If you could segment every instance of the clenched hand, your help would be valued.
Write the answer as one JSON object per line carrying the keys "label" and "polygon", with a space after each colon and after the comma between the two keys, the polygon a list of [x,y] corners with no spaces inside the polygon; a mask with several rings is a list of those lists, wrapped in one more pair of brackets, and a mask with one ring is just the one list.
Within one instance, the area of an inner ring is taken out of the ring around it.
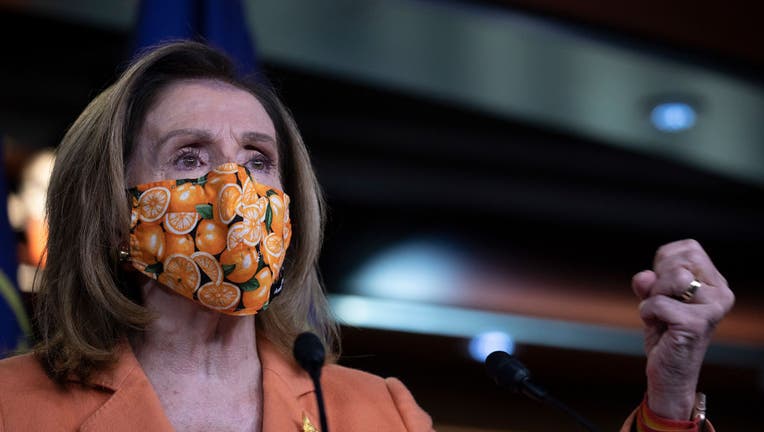
{"label": "clenched hand", "polygon": [[[645,326],[645,348],[647,356],[647,396],[649,408],[657,414],[668,419],[689,420],[693,406],[698,378],[705,353],[710,343],[713,330],[734,305],[734,295],[700,244],[694,240],[683,240],[663,245],[656,253],[653,269],[640,272],[633,277],[632,286],[635,293],[641,300],[639,311]],[[679,300],[694,279],[702,284],[687,303]]]}

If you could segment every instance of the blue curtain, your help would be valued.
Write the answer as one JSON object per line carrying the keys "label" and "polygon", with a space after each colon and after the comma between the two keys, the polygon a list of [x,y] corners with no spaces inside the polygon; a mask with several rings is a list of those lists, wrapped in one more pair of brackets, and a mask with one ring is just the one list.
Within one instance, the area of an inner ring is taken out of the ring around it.
{"label": "blue curtain", "polygon": [[15,278],[17,270],[17,261],[16,252],[17,244],[15,235],[10,226],[7,213],[7,182],[4,163],[3,137],[0,133],[0,175],[0,357],[7,355],[17,349],[22,349],[26,347],[26,336],[29,332],[29,324],[22,300],[16,287]]}
{"label": "blue curtain", "polygon": [[191,39],[206,43],[224,51],[236,61],[239,74],[253,74],[257,72],[257,60],[253,40],[247,26],[245,11],[241,0],[144,0],[140,3],[133,44],[133,52],[136,53],[145,48],[167,40],[178,39]]}

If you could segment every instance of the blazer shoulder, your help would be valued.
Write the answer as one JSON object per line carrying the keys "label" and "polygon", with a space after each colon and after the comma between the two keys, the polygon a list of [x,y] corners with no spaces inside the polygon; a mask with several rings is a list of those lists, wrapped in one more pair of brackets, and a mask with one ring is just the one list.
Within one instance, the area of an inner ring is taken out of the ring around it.
{"label": "blazer shoulder", "polygon": [[56,393],[56,385],[49,379],[37,358],[31,354],[23,354],[0,360],[0,430],[21,430],[28,429],[32,425],[31,418],[28,414],[42,402],[46,401],[48,396]]}
{"label": "blazer shoulder", "polygon": [[418,432],[423,431],[428,432],[433,430],[431,418],[417,403],[411,393],[398,378],[383,378],[370,373],[337,365],[327,365],[322,374],[322,384],[324,396],[327,400],[327,406],[337,409],[350,408],[354,411],[365,411],[366,419],[381,416],[388,419],[399,418],[404,426],[404,430]]}
{"label": "blazer shoulder", "polygon": [[366,390],[370,388],[381,388],[386,386],[384,378],[364,371],[335,364],[329,364],[324,367],[322,371],[322,384],[331,386],[345,387],[349,389]]}
{"label": "blazer shoulder", "polygon": [[[25,354],[0,360],[0,426],[0,432],[4,426],[7,431],[24,430],[76,430],[83,420],[105,402],[108,397],[106,392],[82,386],[77,383],[62,386],[53,381],[45,372],[41,362],[32,354]],[[29,415],[30,411],[37,414]]]}
{"label": "blazer shoulder", "polygon": [[29,353],[6,358],[0,361],[0,394],[7,392],[11,392],[17,394],[37,388],[54,389],[55,385],[46,374],[39,360],[33,354]]}

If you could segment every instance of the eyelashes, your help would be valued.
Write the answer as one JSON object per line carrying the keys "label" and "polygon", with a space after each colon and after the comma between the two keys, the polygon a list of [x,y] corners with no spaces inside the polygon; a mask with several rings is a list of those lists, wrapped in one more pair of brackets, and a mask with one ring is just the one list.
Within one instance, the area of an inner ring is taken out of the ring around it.
{"label": "eyelashes", "polygon": [[[209,156],[196,147],[184,147],[178,151],[172,156],[170,161],[172,166],[176,169],[182,171],[193,171],[209,165]],[[244,164],[251,172],[262,172],[269,173],[274,169],[275,165],[274,161],[270,157],[258,152]]]}
{"label": "eyelashes", "polygon": [[274,167],[274,163],[272,159],[262,154],[257,154],[254,158],[250,159],[245,165],[251,172],[270,172]]}
{"label": "eyelashes", "polygon": [[207,156],[202,154],[200,149],[192,147],[186,147],[179,150],[172,158],[172,164],[175,169],[188,171],[197,169],[203,166],[207,161],[203,159]]}

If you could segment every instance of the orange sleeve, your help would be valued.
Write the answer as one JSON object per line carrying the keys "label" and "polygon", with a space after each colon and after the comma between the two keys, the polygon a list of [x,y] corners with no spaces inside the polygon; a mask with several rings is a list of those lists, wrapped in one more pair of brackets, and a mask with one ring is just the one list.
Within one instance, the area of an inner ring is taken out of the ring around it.
{"label": "orange sleeve", "polygon": [[645,399],[631,414],[626,420],[623,425],[620,432],[716,432],[710,422],[706,421],[704,430],[700,430],[699,421],[682,421],[666,419],[659,416],[650,409],[647,404]]}
{"label": "orange sleeve", "polygon": [[418,405],[410,392],[401,381],[395,378],[386,378],[385,382],[395,405],[408,432],[434,432],[432,420],[428,414]]}

